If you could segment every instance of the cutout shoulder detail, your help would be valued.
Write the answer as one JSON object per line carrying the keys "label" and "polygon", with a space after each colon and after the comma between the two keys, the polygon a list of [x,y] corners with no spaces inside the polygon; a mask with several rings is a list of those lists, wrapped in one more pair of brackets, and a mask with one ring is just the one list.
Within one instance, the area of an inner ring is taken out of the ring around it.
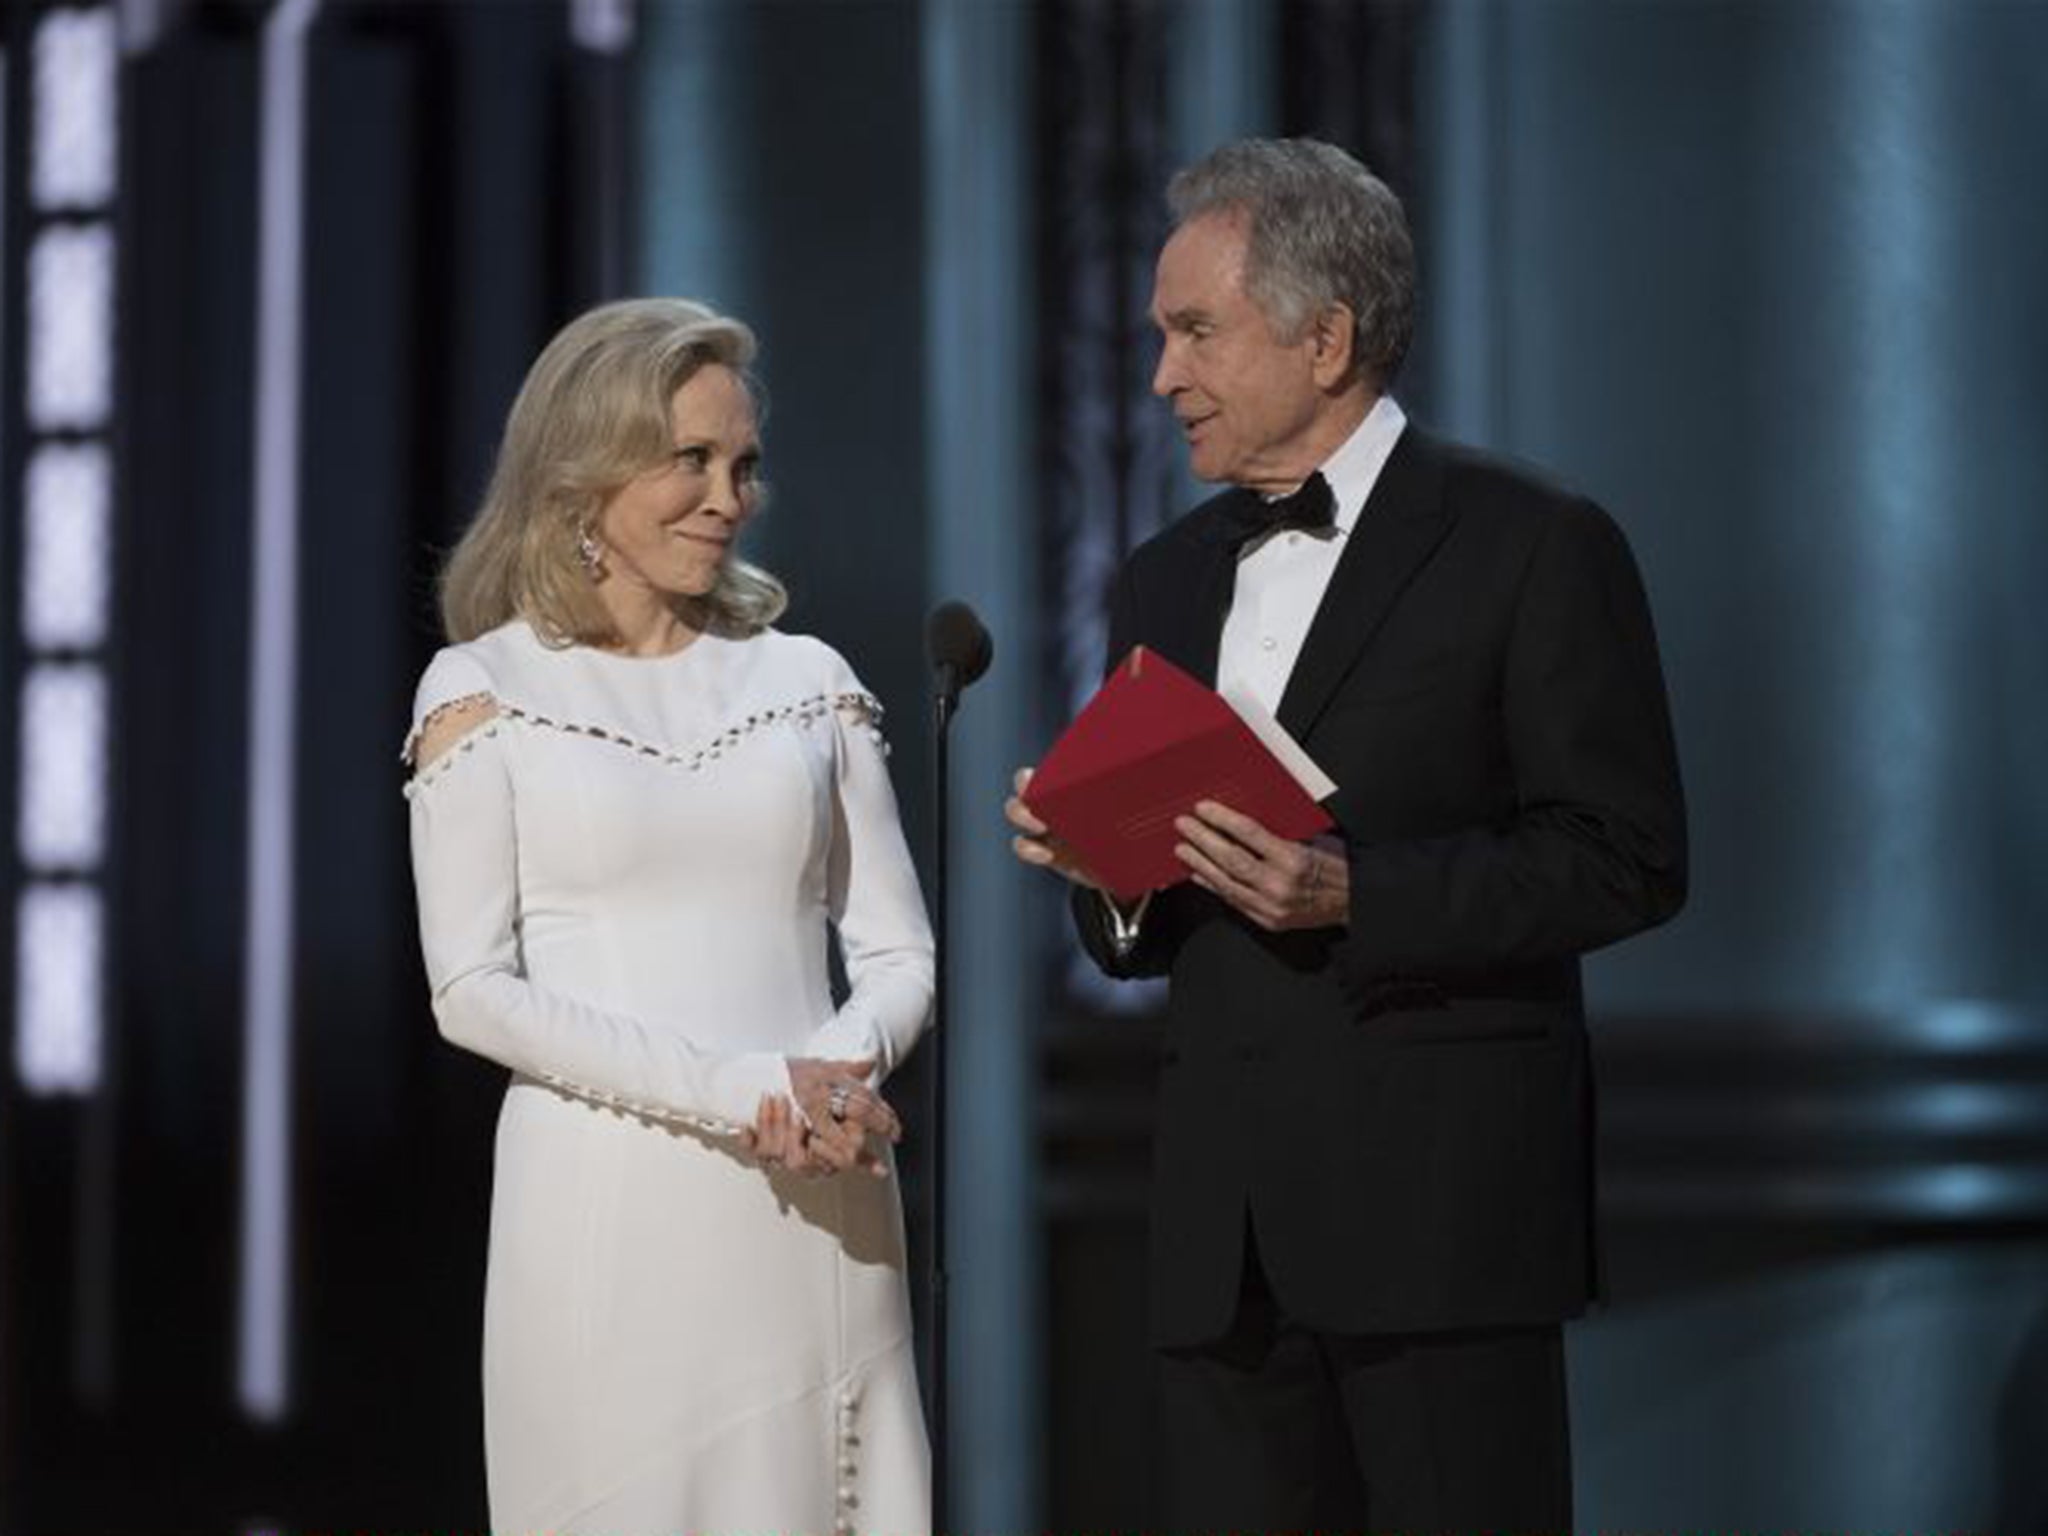
{"label": "cutout shoulder detail", "polygon": [[410,734],[404,748],[404,758],[416,771],[426,769],[475,731],[496,717],[500,711],[495,697],[487,692],[475,692],[445,702],[430,710]]}
{"label": "cutout shoulder detail", "polygon": [[885,758],[889,755],[890,748],[882,726],[884,714],[883,706],[873,695],[861,691],[839,693],[831,697],[832,707],[846,724],[860,728],[870,737]]}

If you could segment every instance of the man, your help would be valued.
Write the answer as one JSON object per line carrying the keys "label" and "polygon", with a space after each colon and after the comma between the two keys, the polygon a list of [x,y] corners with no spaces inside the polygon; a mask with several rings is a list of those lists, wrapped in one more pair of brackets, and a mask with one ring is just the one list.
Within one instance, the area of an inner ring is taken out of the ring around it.
{"label": "man", "polygon": [[1561,1323],[1583,1310],[1593,1286],[1591,1100],[1578,956],[1669,918],[1685,893],[1682,799],[1650,616],[1627,544],[1602,510],[1519,469],[1424,435],[1388,395],[1412,334],[1414,256],[1399,201],[1341,149],[1297,139],[1231,144],[1176,177],[1168,192],[1176,226],[1159,259],[1151,314],[1164,339],[1153,388],[1175,411],[1198,476],[1229,486],[1129,556],[1111,596],[1110,661],[1142,642],[1203,680],[1250,685],[1333,780],[1337,835],[1304,845],[1281,840],[1227,806],[1205,804],[1178,824],[1191,880],[1122,911],[1017,798],[1007,804],[1019,858],[1072,879],[1081,939],[1111,975],[1171,977],[1154,1152],[1151,1285],[1171,1519],[1186,1530],[1568,1531],[1571,1514]]}

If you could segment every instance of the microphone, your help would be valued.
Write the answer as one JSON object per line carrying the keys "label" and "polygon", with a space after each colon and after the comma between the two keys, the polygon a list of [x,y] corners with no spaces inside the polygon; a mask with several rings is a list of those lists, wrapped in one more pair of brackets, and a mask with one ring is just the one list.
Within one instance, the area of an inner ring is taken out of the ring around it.
{"label": "microphone", "polygon": [[993,639],[971,607],[958,600],[948,600],[930,612],[926,631],[927,651],[936,673],[937,698],[941,722],[950,717],[960,693],[986,673],[993,658]]}
{"label": "microphone", "polygon": [[950,796],[948,761],[949,725],[961,692],[986,673],[994,653],[989,632],[967,604],[949,599],[930,612],[926,632],[927,653],[934,669],[933,753],[936,787],[932,802],[935,886],[933,1030],[926,1048],[931,1091],[927,1125],[930,1275],[928,1374],[934,1531],[951,1529],[950,1511],[947,1377],[948,1325],[947,1321],[946,1168],[945,1021],[948,998],[948,804]]}

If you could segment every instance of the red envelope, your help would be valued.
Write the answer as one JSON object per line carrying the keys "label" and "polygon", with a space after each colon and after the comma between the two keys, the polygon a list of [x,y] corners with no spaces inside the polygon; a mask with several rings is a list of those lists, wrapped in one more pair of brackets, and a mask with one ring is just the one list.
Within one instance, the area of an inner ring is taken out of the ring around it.
{"label": "red envelope", "polygon": [[[1215,801],[1247,815],[1278,836],[1302,841],[1334,825],[1303,780],[1329,794],[1334,788],[1269,716],[1240,700],[1237,706],[1142,645],[1125,657],[1041,761],[1022,799],[1112,894],[1124,902],[1188,878],[1189,870],[1172,852],[1181,839],[1172,823],[1201,800]],[[1256,731],[1240,708],[1258,720]],[[1281,755],[1299,759],[1291,769]]]}

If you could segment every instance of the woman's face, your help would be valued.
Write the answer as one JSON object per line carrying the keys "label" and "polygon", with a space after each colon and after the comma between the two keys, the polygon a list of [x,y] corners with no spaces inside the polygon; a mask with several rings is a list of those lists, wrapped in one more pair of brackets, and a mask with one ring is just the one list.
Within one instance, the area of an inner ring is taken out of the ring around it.
{"label": "woman's face", "polygon": [[670,402],[673,457],[641,474],[614,493],[600,514],[596,532],[603,549],[603,587],[637,588],[667,597],[703,595],[711,591],[736,536],[757,505],[761,454],[753,399],[737,373],[722,364],[701,366],[677,391]]}

